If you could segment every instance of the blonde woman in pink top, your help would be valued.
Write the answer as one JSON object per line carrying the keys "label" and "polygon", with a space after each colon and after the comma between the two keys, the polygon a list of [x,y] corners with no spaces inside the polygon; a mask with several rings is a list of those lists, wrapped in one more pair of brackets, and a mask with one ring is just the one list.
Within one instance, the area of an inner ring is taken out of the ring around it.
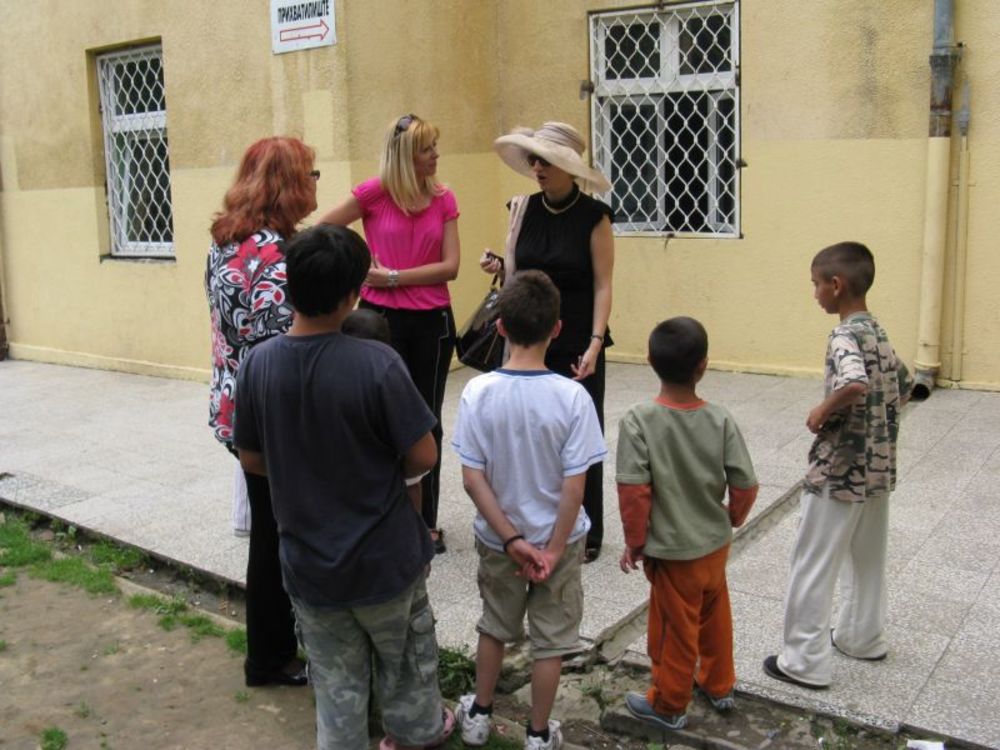
{"label": "blonde woman in pink top", "polygon": [[349,197],[322,216],[320,222],[345,226],[361,219],[373,262],[362,289],[360,307],[374,310],[385,316],[391,330],[391,344],[407,364],[412,379],[438,421],[433,433],[438,447],[439,461],[421,482],[421,513],[439,553],[445,551],[443,532],[437,522],[442,431],[440,420],[446,379],[454,348],[455,328],[447,282],[458,277],[460,249],[457,221],[459,213],[454,194],[436,180],[438,128],[410,113],[392,121],[386,132],[378,176],[357,184]]}

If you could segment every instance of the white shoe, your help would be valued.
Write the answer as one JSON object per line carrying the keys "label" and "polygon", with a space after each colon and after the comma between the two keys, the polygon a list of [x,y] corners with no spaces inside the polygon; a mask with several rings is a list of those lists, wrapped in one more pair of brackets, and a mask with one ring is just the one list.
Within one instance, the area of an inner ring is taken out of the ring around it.
{"label": "white shoe", "polygon": [[460,697],[455,713],[456,719],[461,731],[461,739],[466,746],[479,747],[486,745],[490,736],[492,724],[491,716],[480,714],[474,716],[470,715],[475,699],[474,693]]}
{"label": "white shoe", "polygon": [[548,723],[549,732],[550,736],[547,742],[538,737],[530,736],[526,735],[524,744],[523,746],[524,750],[560,750],[563,746],[563,738],[560,727],[560,722],[555,720],[550,720]]}

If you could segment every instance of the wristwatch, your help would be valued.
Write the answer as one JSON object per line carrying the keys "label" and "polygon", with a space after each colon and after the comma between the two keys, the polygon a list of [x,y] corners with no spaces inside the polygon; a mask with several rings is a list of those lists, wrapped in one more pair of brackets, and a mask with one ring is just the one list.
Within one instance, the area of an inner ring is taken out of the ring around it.
{"label": "wristwatch", "polygon": [[388,271],[387,286],[393,288],[398,287],[399,283],[399,271],[395,269],[391,269]]}

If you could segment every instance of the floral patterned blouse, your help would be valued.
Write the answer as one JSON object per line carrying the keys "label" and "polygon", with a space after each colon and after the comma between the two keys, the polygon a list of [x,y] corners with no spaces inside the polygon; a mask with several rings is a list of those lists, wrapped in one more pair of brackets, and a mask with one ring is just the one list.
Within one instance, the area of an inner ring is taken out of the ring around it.
{"label": "floral patterned blouse", "polygon": [[210,309],[212,340],[212,368],[209,422],[217,439],[232,451],[236,377],[240,365],[252,346],[287,330],[291,325],[293,312],[287,298],[285,260],[281,249],[282,237],[272,230],[262,229],[242,242],[232,242],[221,247],[213,242],[207,261],[205,284]]}

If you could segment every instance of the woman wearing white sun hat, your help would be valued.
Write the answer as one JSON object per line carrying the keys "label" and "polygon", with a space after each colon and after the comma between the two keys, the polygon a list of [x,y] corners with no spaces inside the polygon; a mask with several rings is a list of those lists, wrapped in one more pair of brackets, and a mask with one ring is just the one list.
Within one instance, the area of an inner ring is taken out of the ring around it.
{"label": "woman wearing white sun hat", "polygon": [[[583,161],[584,140],[572,126],[558,122],[546,122],[537,130],[518,128],[496,140],[494,145],[501,159],[516,172],[536,180],[542,191],[526,197],[521,227],[512,259],[501,260],[487,250],[479,264],[488,274],[503,274],[505,263],[509,273],[532,268],[547,273],[560,291],[562,330],[547,352],[546,367],[581,382],[594,401],[602,429],[605,382],[605,349],[613,344],[607,327],[612,303],[612,278],[614,254],[613,213],[609,206],[586,193],[608,191],[612,187],[606,177]],[[603,475],[601,463],[588,469],[583,505],[592,523],[586,542],[585,562],[597,559],[603,542]]]}

